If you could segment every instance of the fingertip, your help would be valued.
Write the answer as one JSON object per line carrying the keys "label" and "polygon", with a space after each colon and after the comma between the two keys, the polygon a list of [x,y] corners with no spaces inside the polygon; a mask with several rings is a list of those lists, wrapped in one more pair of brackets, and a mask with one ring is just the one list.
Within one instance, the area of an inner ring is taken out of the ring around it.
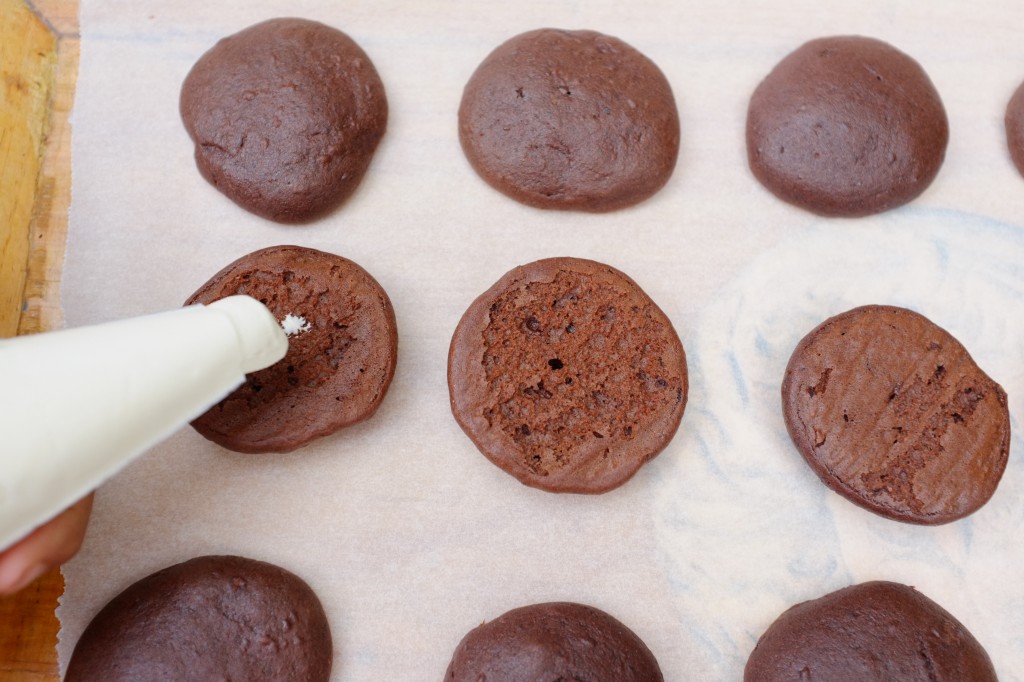
{"label": "fingertip", "polygon": [[0,596],[10,596],[27,587],[51,569],[50,564],[45,562],[33,564],[27,566],[16,561],[10,561],[0,567]]}
{"label": "fingertip", "polygon": [[92,494],[80,500],[57,516],[33,531],[24,538],[0,553],[0,596],[9,596],[25,588],[49,570],[62,564],[74,556],[82,545],[92,505]]}

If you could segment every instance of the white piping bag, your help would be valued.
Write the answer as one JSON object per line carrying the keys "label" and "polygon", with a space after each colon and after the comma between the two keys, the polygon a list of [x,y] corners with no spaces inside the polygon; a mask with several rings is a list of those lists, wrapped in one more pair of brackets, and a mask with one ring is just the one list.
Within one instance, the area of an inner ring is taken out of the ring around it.
{"label": "white piping bag", "polygon": [[0,340],[0,550],[6,548],[95,488],[141,454],[211,407],[243,382],[246,374],[272,365],[287,354],[287,336],[267,307],[249,296],[232,296],[205,306],[200,305],[98,325]]}

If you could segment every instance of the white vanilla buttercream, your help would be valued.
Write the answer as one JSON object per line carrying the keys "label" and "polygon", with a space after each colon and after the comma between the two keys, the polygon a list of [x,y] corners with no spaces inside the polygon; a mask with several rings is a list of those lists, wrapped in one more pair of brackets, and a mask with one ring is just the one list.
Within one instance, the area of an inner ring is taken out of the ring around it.
{"label": "white vanilla buttercream", "polygon": [[243,382],[245,374],[269,366],[284,357],[288,344],[284,331],[266,307],[249,296],[231,296],[206,306],[200,305],[99,325],[0,340],[0,549],[6,547],[102,483],[136,457],[208,409]]}
{"label": "white vanilla buttercream", "polygon": [[285,333],[290,336],[304,332],[309,331],[312,326],[304,317],[298,316],[288,313],[280,323]]}

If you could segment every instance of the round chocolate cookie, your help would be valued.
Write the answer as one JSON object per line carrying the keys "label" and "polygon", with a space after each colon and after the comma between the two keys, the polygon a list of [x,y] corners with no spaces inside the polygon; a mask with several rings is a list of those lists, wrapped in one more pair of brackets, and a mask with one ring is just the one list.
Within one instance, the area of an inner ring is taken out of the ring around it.
{"label": "round chocolate cookie", "polygon": [[200,434],[226,448],[240,452],[286,452],[371,416],[380,404],[394,375],[397,356],[397,327],[389,297],[371,275],[355,263],[334,254],[296,246],[278,246],[260,250],[240,258],[215,275],[185,302],[206,304],[234,294],[245,294],[262,301],[290,332],[288,353],[280,362],[247,376],[245,383],[191,424]]}
{"label": "round chocolate cookie", "polygon": [[470,306],[455,330],[449,352],[448,379],[453,415],[472,441],[490,460],[525,484],[553,492],[601,493],[621,485],[668,444],[680,424],[687,396],[687,371],[684,349],[668,318],[629,277],[609,266],[575,258],[551,258],[512,269]]}
{"label": "round chocolate cookie", "polygon": [[746,131],[749,166],[757,179],[780,199],[825,216],[861,216],[881,212],[909,202],[924,191],[937,174],[944,159],[948,138],[948,122],[941,99],[918,62],[884,42],[864,37],[846,36],[811,40],[783,59],[754,91],[749,104]]}
{"label": "round chocolate cookie", "polygon": [[655,657],[639,637],[615,618],[593,607],[572,603],[544,603],[514,609],[470,631],[458,645],[445,675],[445,682],[534,682],[542,680],[572,680],[630,682],[660,682],[663,677]]}
{"label": "round chocolate cookie", "polygon": [[811,468],[826,485],[858,505],[890,519],[920,524],[940,524],[960,519],[981,507],[993,495],[1007,463],[1010,438],[1010,425],[1006,393],[976,365],[967,351],[954,337],[918,313],[892,306],[864,306],[830,318],[801,340],[789,361],[782,387],[782,402],[786,426],[793,441]]}
{"label": "round chocolate cookie", "polygon": [[1024,82],[1020,87],[1016,90],[1008,105],[1005,116],[1005,124],[1009,151],[1012,159],[1019,172],[1024,176]]}
{"label": "round chocolate cookie", "polygon": [[986,651],[964,626],[939,605],[910,587],[898,583],[875,581],[852,586],[794,606],[783,613],[760,638],[745,667],[744,682],[804,682],[810,680],[839,682],[997,682],[996,672]]}
{"label": "round chocolate cookie", "polygon": [[326,682],[330,676],[333,658],[331,635],[327,618],[317,596],[303,580],[276,565],[236,556],[204,556],[171,566],[139,580],[110,601],[91,621],[74,648],[64,682],[166,682],[198,680],[258,680],[268,682]]}
{"label": "round chocolate cookie", "polygon": [[289,18],[262,22],[221,40],[200,58],[185,79],[179,100],[182,120],[195,145],[195,159],[201,175],[240,206],[260,216],[286,224],[316,219],[342,203],[357,188],[386,129],[388,111],[383,85],[368,56],[346,34],[318,22]]}
{"label": "round chocolate cookie", "polygon": [[514,199],[534,207],[602,212],[634,205],[652,195],[666,183],[675,166],[679,144],[679,120],[671,88],[658,67],[640,52],[618,39],[595,32],[542,29],[517,35],[496,48],[478,67],[466,85],[458,114],[460,142],[471,165],[486,182]]}

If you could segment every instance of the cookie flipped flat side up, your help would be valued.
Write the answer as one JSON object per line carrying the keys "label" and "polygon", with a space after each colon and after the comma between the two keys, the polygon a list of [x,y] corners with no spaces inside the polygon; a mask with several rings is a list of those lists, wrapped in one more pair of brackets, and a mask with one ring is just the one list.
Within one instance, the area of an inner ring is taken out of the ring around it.
{"label": "cookie flipped flat side up", "polygon": [[316,594],[302,579],[276,565],[236,556],[203,556],[172,566],[140,579],[109,602],[92,620],[77,643],[67,669],[65,682],[184,682],[194,680],[259,680],[267,682],[326,682],[330,677],[333,659],[332,639],[327,617]]}
{"label": "cookie flipped flat side up", "polygon": [[830,488],[860,506],[887,518],[911,523],[932,525],[953,522],[979,509],[993,495],[1008,461],[1010,422],[1005,391],[978,367],[965,348],[951,335],[920,314],[900,307],[874,305],[856,308],[826,320],[799,343],[789,361],[782,386],[782,405],[787,428],[792,440],[813,471]]}
{"label": "cookie flipped flat side up", "polygon": [[760,638],[745,667],[743,682],[800,682],[819,680],[833,682],[997,682],[996,674],[988,654],[971,633],[952,615],[936,603],[908,586],[892,582],[874,581],[845,588],[816,599],[793,606],[781,615]]}
{"label": "cookie flipped flat side up", "polygon": [[514,609],[470,631],[457,646],[444,678],[445,682],[478,682],[482,680],[497,682],[536,682],[542,680],[565,680],[631,682],[661,682],[663,677],[654,655],[639,637],[615,618],[594,607],[568,602],[554,602],[527,606]]}
{"label": "cookie flipped flat side up", "polygon": [[334,254],[298,246],[276,246],[253,252],[231,263],[215,275],[186,301],[186,305],[198,303],[206,304],[234,294],[245,294],[260,300],[280,322],[290,315],[303,319],[309,327],[290,336],[287,356],[270,367],[248,375],[244,384],[191,423],[200,434],[226,448],[245,453],[286,452],[370,417],[380,405],[394,376],[397,359],[397,325],[389,297],[372,276],[357,264]]}
{"label": "cookie flipped flat side up", "polygon": [[472,303],[455,330],[449,352],[448,379],[452,411],[459,425],[487,458],[525,484],[551,492],[602,493],[621,485],[668,444],[680,424],[687,397],[688,381],[684,348],[667,317],[634,281],[611,266],[576,258],[551,258],[514,268]]}
{"label": "cookie flipped flat side up", "polygon": [[905,204],[920,195],[935,178],[943,162],[949,134],[947,117],[941,99],[926,73],[915,60],[883,41],[859,36],[837,36],[809,41],[784,58],[755,89],[748,106],[746,133],[749,167],[756,178],[779,199],[824,216],[856,217],[877,213]]}
{"label": "cookie flipped flat side up", "polygon": [[309,222],[328,213],[351,195],[361,181],[387,126],[388,108],[382,82],[366,53],[346,34],[318,22],[293,17],[264,21],[221,40],[198,60],[183,82],[179,103],[182,120],[195,145],[195,161],[202,176],[238,205],[260,216],[283,223]]}
{"label": "cookie flipped flat side up", "polygon": [[677,160],[680,134],[676,104],[668,81],[652,60],[619,39],[592,31],[542,29],[516,35],[495,49],[477,68],[465,87],[458,114],[460,141],[468,161],[488,184],[517,201],[539,208],[606,212],[637,204],[655,193],[669,180]]}

